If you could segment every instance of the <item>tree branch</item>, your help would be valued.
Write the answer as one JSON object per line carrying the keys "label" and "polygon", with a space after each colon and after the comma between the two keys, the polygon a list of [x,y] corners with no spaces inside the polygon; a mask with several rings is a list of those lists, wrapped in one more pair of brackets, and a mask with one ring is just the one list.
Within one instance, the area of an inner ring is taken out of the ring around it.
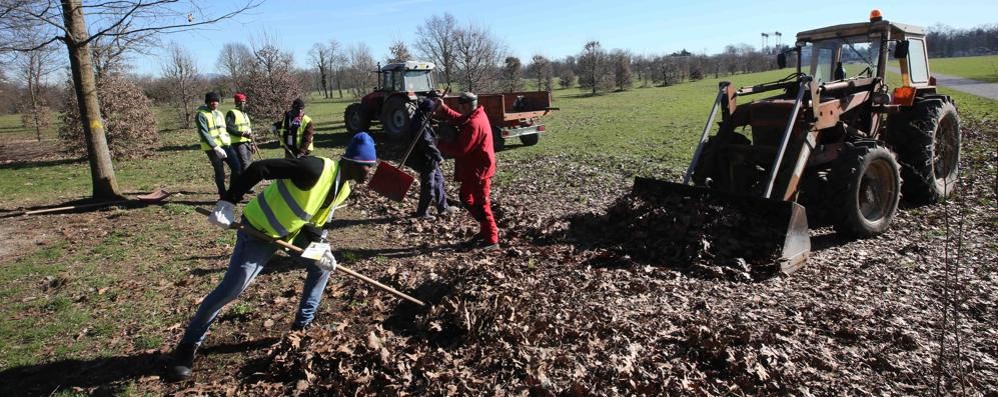
{"label": "tree branch", "polygon": [[[88,42],[99,36],[122,36],[145,32],[161,32],[170,33],[182,31],[191,30],[199,26],[212,24],[222,20],[231,18],[245,11],[258,7],[262,2],[262,0],[253,0],[248,2],[242,7],[213,19],[201,22],[182,25],[178,24],[177,25],[157,26],[141,28],[113,33],[109,32],[110,29],[105,29],[87,39]],[[154,3],[159,5],[168,1],[165,0]],[[118,21],[114,25],[120,25],[122,21]]]}

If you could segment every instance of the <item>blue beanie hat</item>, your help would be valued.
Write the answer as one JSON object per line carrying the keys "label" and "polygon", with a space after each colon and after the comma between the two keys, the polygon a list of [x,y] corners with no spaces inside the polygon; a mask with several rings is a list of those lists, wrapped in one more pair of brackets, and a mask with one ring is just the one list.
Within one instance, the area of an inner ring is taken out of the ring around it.
{"label": "blue beanie hat", "polygon": [[346,160],[366,165],[373,165],[377,163],[377,156],[374,142],[370,135],[365,132],[359,132],[353,136],[342,158]]}

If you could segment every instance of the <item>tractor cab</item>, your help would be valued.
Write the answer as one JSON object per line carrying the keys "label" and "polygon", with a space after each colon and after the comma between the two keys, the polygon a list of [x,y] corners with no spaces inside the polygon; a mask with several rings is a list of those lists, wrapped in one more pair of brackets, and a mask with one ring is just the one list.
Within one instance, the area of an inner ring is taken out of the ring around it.
{"label": "tractor cab", "polygon": [[[885,77],[888,67],[892,66],[900,72],[902,79],[901,87],[897,87],[891,96],[894,103],[904,106],[910,106],[916,90],[931,87],[924,30],[920,27],[884,20],[878,9],[870,13],[870,22],[866,22],[836,25],[798,33],[795,50],[798,56],[797,71],[811,76],[817,87],[835,88],[839,86],[858,86],[873,82],[866,79],[876,79],[878,91],[885,82]],[[889,54],[897,61],[892,64]],[[839,83],[845,81],[855,84]]]}
{"label": "tractor cab", "polygon": [[433,63],[417,61],[407,61],[399,63],[393,63],[380,68],[381,80],[381,91],[386,93],[403,92],[426,93],[435,89],[432,74],[435,65]]}

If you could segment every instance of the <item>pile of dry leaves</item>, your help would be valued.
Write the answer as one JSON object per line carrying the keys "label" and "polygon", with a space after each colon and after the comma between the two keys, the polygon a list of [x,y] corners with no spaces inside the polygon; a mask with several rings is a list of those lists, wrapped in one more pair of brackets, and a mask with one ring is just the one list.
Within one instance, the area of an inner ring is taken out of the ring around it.
{"label": "pile of dry leaves", "polygon": [[[630,182],[624,175],[559,158],[557,167],[545,166],[546,158],[516,165],[532,174],[514,176],[508,185],[496,188],[496,213],[504,234],[504,249],[498,253],[469,253],[450,244],[472,235],[475,226],[462,216],[430,223],[404,218],[411,208],[361,193],[364,215],[385,221],[375,226],[391,237],[425,249],[425,255],[367,263],[363,270],[428,302],[426,309],[393,300],[363,306],[327,326],[291,333],[268,351],[255,375],[246,378],[242,393],[318,395],[607,395],[838,394],[927,394],[936,389],[976,395],[998,388],[996,293],[998,250],[993,240],[998,224],[991,184],[997,155],[989,149],[965,151],[968,165],[958,200],[948,204],[902,210],[893,229],[879,239],[844,242],[825,229],[813,232],[814,254],[805,267],[790,276],[735,283],[726,278],[691,277],[690,266],[721,266],[731,270],[738,261],[724,238],[695,240],[684,237],[701,232],[737,233],[741,221],[718,206],[619,195]],[[749,267],[773,252],[769,246],[742,257]],[[597,187],[558,177],[562,172],[587,176]],[[572,198],[598,191],[585,201]]]}

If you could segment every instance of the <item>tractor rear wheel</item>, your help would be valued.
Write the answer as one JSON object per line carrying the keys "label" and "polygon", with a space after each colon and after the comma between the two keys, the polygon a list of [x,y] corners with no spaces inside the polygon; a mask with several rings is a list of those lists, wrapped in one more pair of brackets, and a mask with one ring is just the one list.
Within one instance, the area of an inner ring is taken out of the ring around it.
{"label": "tractor rear wheel", "polygon": [[381,115],[382,130],[393,140],[400,140],[407,137],[408,133],[408,127],[417,105],[406,97],[400,95],[396,95],[389,98],[384,105]]}
{"label": "tractor rear wheel", "polygon": [[535,133],[533,134],[525,135],[521,135],[519,138],[521,143],[525,146],[531,146],[536,145],[539,141],[540,134]]}
{"label": "tractor rear wheel", "polygon": [[929,204],[938,202],[950,194],[956,186],[961,142],[961,133],[960,120],[953,102],[947,96],[935,96],[918,100],[908,111],[891,116],[888,120],[886,141],[898,155],[901,166],[901,174],[905,182],[902,187],[906,200],[916,204]]}
{"label": "tractor rear wheel", "polygon": [[887,230],[897,212],[900,195],[901,178],[898,164],[894,155],[885,147],[872,142],[862,142],[854,144],[847,144],[831,174],[833,190],[836,194],[833,207],[841,211],[834,224],[835,231],[851,237],[864,238],[876,236]]}
{"label": "tractor rear wheel", "polygon": [[344,113],[344,121],[347,131],[351,133],[363,132],[367,132],[370,126],[370,120],[360,103],[354,103],[347,107]]}

